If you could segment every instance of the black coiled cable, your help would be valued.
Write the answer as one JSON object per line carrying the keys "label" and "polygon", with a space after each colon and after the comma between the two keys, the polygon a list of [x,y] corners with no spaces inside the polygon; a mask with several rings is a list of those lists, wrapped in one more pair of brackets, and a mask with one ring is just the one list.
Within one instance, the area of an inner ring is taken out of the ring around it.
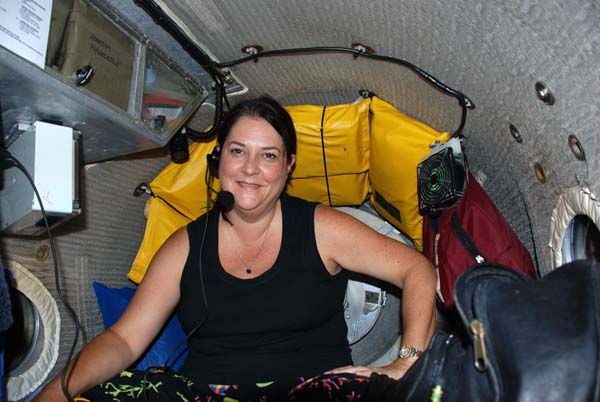
{"label": "black coiled cable", "polygon": [[187,134],[191,139],[204,141],[212,139],[217,133],[223,121],[223,115],[224,103],[226,99],[225,85],[221,78],[218,77],[215,90],[215,114],[213,124],[211,128],[204,132],[194,130],[187,126],[183,126],[181,130],[182,134]]}

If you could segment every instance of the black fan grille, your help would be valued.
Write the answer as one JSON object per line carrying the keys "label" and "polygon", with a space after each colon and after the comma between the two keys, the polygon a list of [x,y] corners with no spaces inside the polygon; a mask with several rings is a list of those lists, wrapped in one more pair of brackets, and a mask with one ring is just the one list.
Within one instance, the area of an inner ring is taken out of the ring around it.
{"label": "black fan grille", "polygon": [[463,166],[454,159],[452,148],[448,147],[431,155],[418,165],[417,169],[418,187],[419,209],[421,214],[437,215],[443,210],[455,204],[460,198],[464,189],[464,178],[466,173]]}

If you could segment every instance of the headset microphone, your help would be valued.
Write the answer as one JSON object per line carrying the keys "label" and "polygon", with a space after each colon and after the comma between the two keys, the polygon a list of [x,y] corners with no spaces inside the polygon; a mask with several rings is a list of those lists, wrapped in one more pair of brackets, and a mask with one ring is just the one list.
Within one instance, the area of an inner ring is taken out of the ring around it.
{"label": "headset microphone", "polygon": [[227,191],[220,191],[217,195],[216,201],[217,203],[220,207],[223,212],[227,212],[229,211],[233,208],[234,202],[234,196],[231,192]]}
{"label": "headset microphone", "polygon": [[[217,176],[220,159],[220,150],[218,146],[215,146],[211,153],[207,154],[207,168],[205,176],[205,180],[208,191],[212,192],[217,194],[216,203],[220,207],[221,211],[226,212],[230,211],[233,207],[234,203],[234,197],[232,193],[228,191],[221,191],[217,193],[210,185],[212,178]],[[207,212],[208,210],[208,200],[207,202]]]}

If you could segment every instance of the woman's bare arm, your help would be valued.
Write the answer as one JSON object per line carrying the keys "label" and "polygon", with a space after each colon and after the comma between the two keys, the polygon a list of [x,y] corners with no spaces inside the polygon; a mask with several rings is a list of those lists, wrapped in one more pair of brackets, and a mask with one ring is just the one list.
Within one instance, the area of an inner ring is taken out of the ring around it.
{"label": "woman's bare arm", "polygon": [[[343,268],[380,279],[397,286],[403,290],[402,299],[402,313],[403,325],[402,344],[413,346],[423,351],[428,345],[435,329],[435,293],[436,277],[434,269],[429,262],[422,254],[398,241],[380,234],[350,215],[325,206],[318,206],[315,215],[315,229],[319,251],[329,271],[333,274]],[[400,378],[416,359],[408,360],[399,359],[388,366],[374,369],[363,367],[346,367],[338,371],[353,372],[360,375],[369,375],[374,371],[388,375],[394,378]]]}
{"label": "woman's bare arm", "polygon": [[[109,379],[131,365],[146,349],[154,339],[173,311],[179,299],[179,282],[189,250],[187,231],[185,227],[172,234],[156,254],[128,307],[116,323],[87,344],[69,365],[66,384],[69,394],[75,396],[96,385]],[[34,400],[36,402],[50,402],[67,401],[61,389],[61,372],[50,382]]]}

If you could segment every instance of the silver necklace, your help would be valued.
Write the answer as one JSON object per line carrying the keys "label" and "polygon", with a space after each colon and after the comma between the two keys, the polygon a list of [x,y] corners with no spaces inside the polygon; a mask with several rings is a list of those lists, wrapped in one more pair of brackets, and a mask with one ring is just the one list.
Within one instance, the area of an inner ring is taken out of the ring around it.
{"label": "silver necklace", "polygon": [[231,232],[230,228],[230,224],[225,223],[226,227],[232,246],[236,253],[239,259],[242,263],[245,268],[245,274],[253,274],[253,267],[259,256],[266,242],[271,227],[272,221],[271,221],[268,227],[263,236],[263,240],[260,247],[251,263],[247,263],[243,257],[241,253],[235,245]]}

